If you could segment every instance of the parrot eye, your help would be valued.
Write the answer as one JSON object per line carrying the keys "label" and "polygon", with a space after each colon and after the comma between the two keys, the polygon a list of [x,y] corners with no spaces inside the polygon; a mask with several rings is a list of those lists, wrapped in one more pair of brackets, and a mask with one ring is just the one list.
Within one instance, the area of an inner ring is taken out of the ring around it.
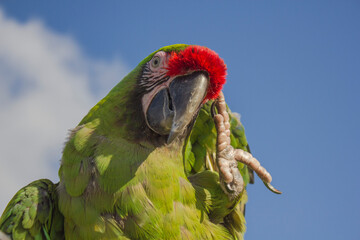
{"label": "parrot eye", "polygon": [[154,68],[157,68],[160,64],[160,57],[159,56],[155,56],[152,60],[151,62],[151,66]]}

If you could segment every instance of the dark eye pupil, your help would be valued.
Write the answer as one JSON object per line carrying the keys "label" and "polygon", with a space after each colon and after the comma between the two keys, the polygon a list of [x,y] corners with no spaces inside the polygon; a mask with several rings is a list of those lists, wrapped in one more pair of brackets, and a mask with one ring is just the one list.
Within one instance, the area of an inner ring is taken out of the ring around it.
{"label": "dark eye pupil", "polygon": [[155,58],[154,64],[157,65],[158,64],[158,60],[156,59]]}

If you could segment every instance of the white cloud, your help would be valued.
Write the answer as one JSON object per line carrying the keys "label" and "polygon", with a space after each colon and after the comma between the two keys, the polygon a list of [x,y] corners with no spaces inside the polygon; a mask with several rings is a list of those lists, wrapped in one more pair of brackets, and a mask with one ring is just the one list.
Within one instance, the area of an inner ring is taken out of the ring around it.
{"label": "white cloud", "polygon": [[120,61],[115,59],[110,62],[89,59],[83,55],[78,45],[71,37],[61,35],[50,30],[38,20],[32,20],[23,24],[9,18],[0,10],[0,166],[0,215],[13,195],[22,187],[34,180],[46,177],[57,183],[58,179],[57,172],[62,149],[69,129],[74,128],[91,107],[113,86],[123,77],[127,70]]}

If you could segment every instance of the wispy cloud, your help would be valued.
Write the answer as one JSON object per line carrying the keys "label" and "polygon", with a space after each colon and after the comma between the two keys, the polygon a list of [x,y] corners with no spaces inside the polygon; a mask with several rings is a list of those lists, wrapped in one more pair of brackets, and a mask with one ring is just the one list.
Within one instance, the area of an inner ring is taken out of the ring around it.
{"label": "wispy cloud", "polygon": [[48,178],[54,181],[58,181],[57,172],[64,142],[67,135],[67,130],[73,128],[96,102],[125,75],[127,69],[119,59],[108,61],[89,59],[82,52],[78,44],[69,36],[65,36],[54,32],[48,28],[39,20],[32,20],[25,23],[20,23],[7,17],[0,8],[0,166],[0,215],[17,190],[34,180],[41,178]]}

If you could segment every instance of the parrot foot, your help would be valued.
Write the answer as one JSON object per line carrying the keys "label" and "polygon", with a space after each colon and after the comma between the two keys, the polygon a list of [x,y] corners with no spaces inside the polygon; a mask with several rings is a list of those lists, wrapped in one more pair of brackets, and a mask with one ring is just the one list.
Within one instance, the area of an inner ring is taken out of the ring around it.
{"label": "parrot foot", "polygon": [[217,153],[216,160],[219,172],[220,178],[220,184],[223,190],[228,196],[232,201],[243,191],[244,187],[244,182],[238,168],[238,164],[235,158],[235,152],[234,148],[230,144],[230,130],[229,115],[226,110],[226,105],[223,93],[221,92],[219,96],[215,102],[216,107],[219,113],[214,115],[215,109],[212,109],[213,116],[217,132],[217,145],[216,143]]}
{"label": "parrot foot", "polygon": [[223,93],[221,92],[214,103],[218,112],[217,115],[213,106],[211,111],[214,119],[217,132],[217,163],[219,171],[221,185],[225,193],[232,199],[239,195],[243,191],[244,187],[243,179],[239,171],[237,162],[240,162],[246,165],[256,173],[264,183],[269,190],[277,194],[281,194],[282,192],[273,187],[270,183],[272,179],[271,175],[267,172],[265,168],[261,166],[258,160],[249,153],[241,149],[234,149],[230,144],[230,130],[229,115],[226,110],[226,105]]}

